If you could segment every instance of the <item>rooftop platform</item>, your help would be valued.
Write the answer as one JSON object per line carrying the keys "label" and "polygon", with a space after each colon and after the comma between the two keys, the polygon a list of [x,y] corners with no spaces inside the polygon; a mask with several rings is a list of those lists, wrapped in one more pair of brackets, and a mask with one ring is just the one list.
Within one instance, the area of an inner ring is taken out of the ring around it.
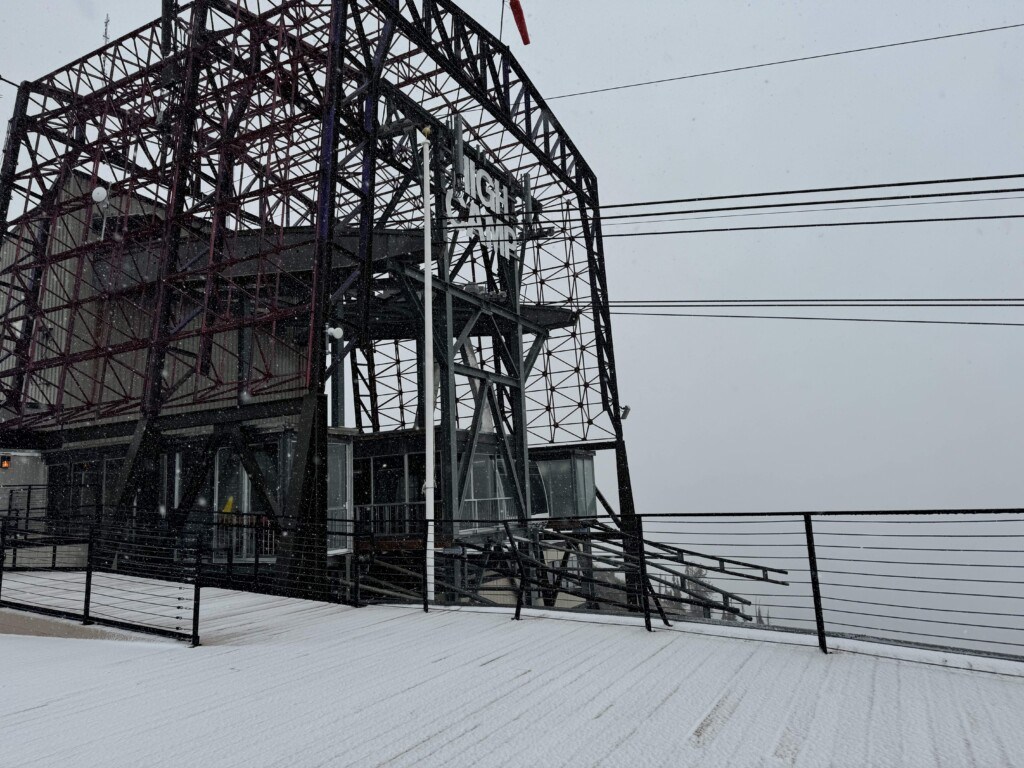
{"label": "rooftop platform", "polygon": [[836,639],[837,650],[825,657],[809,637],[772,631],[685,624],[648,634],[629,619],[535,613],[515,623],[506,611],[420,610],[403,607],[348,607],[210,589],[203,592],[202,647],[93,629],[85,638],[75,624],[0,609],[0,655],[4,672],[0,700],[0,764],[23,766],[249,765],[272,766],[593,766],[1007,766],[1024,764],[1024,734],[1018,724],[1024,708],[1024,664]]}

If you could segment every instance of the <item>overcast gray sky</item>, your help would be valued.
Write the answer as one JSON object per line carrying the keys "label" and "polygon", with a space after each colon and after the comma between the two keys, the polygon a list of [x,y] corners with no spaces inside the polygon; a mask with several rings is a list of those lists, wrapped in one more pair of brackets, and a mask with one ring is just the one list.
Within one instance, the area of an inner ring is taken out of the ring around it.
{"label": "overcast gray sky", "polygon": [[[626,428],[638,507],[643,512],[998,506],[1024,505],[1024,408],[1021,404],[1024,328],[930,326],[618,316],[614,328],[623,401],[633,407]],[[1023,172],[1023,29],[556,101],[551,105],[597,173],[605,203],[806,187]],[[1021,22],[1024,6],[1013,2],[683,2],[676,0],[524,0],[534,43],[523,49],[506,17],[505,36],[543,94],[549,95]],[[606,245],[612,299],[655,299],[1023,297],[1024,223],[998,221],[924,225],[611,239]],[[100,45],[107,12],[115,38],[159,15],[160,0],[57,0],[19,4],[9,0],[0,6],[0,74],[15,81],[37,77]],[[1024,201],[1012,200],[829,214],[766,217],[765,223],[1024,212]],[[1015,309],[845,310],[834,315],[1024,321],[1024,312]],[[496,31],[500,0],[468,0],[463,6]],[[0,83],[0,119],[10,115],[14,90]],[[747,217],[704,224],[763,223]]]}

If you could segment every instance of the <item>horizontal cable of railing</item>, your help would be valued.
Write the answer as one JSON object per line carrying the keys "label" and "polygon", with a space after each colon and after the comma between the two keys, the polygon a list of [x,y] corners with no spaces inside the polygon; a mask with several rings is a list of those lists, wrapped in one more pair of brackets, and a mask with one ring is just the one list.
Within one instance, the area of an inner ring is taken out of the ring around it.
{"label": "horizontal cable of railing", "polygon": [[199,596],[201,585],[201,555],[195,535],[171,537],[152,531],[128,531],[119,523],[90,523],[65,521],[45,531],[24,530],[6,518],[0,521],[0,606],[110,626],[189,640],[198,645]]}
{"label": "horizontal cable of railing", "polygon": [[43,558],[49,546],[49,571],[76,568],[73,551],[54,553],[54,546],[80,544],[83,530],[103,533],[95,547],[96,570],[120,578],[186,580],[197,542],[209,584],[285,594],[301,592],[302,580],[324,580],[324,598],[353,604],[430,601],[435,605],[482,605],[633,614],[664,621],[726,621],[771,628],[816,632],[824,649],[829,636],[849,636],[1003,656],[1024,645],[1024,621],[1018,613],[1024,593],[1018,573],[1023,566],[1024,509],[990,509],[646,514],[631,518],[609,515],[521,520],[509,516],[449,518],[439,510],[433,523],[432,572],[427,571],[425,506],[420,502],[357,506],[344,516],[332,515],[312,528],[305,522],[252,511],[194,510],[175,526],[167,517],[139,510],[134,520],[112,518],[106,509],[63,510],[67,521],[36,530],[8,527],[15,546],[3,567],[11,569],[11,556]]}

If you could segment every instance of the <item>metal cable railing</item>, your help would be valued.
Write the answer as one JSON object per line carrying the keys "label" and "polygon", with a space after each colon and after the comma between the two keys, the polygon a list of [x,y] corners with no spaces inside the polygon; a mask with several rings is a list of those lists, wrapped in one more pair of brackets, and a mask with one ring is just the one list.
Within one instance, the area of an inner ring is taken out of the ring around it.
{"label": "metal cable railing", "polygon": [[[472,519],[483,534],[464,533],[463,521],[437,522],[433,585],[436,604],[534,607],[579,612],[642,614],[646,620],[717,622],[815,634],[825,651],[831,638],[853,638],[1024,659],[1024,550],[1024,515],[1018,509],[1002,512],[829,513],[742,515],[642,515],[634,523],[611,516],[526,524]],[[355,556],[363,600],[421,600],[426,590],[414,586],[415,566],[407,548],[404,565],[391,560],[372,532],[364,532]],[[410,531],[409,547],[418,537]]]}
{"label": "metal cable railing", "polygon": [[202,563],[201,540],[192,532],[168,538],[165,531],[140,529],[107,521],[60,521],[60,525],[24,526],[22,518],[0,518],[0,606],[53,616],[188,640],[194,645],[199,644],[199,616]]}
{"label": "metal cable railing", "polygon": [[[150,590],[153,582],[189,585],[200,571],[204,584],[362,605],[377,603],[505,607],[519,614],[523,608],[641,616],[645,623],[712,622],[814,634],[824,651],[833,638],[851,638],[1024,659],[1024,510],[732,514],[660,514],[623,518],[612,514],[523,522],[505,517],[449,519],[440,510],[434,526],[434,569],[427,574],[426,526],[421,502],[356,507],[350,517],[331,517],[319,528],[263,515],[195,510],[178,529],[150,513],[115,522],[107,516],[86,556],[82,520],[97,519],[88,509],[50,519],[29,508],[5,520],[3,601],[32,602],[70,612],[85,585],[66,581],[85,572],[83,562],[91,557],[95,595],[105,602],[98,616],[118,621],[116,611],[134,610],[147,627],[179,613],[187,601],[171,599],[165,589]],[[174,607],[165,614],[149,602]]]}

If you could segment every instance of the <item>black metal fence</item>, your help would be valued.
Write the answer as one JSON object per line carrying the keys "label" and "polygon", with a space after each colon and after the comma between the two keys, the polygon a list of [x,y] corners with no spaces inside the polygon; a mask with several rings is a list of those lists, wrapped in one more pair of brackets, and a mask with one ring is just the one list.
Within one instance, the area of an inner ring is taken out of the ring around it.
{"label": "black metal fence", "polygon": [[[816,635],[823,652],[833,638],[858,639],[1024,660],[1024,510],[937,510],[933,511],[720,515],[643,515],[632,521],[605,516],[584,519],[535,521],[526,526],[505,520],[477,521],[472,535],[456,534],[458,523],[436,523],[433,603],[508,607],[518,611],[524,606],[579,612],[641,614],[646,622],[720,622]],[[339,598],[355,604],[401,599],[419,602],[428,594],[422,565],[420,586],[414,581],[416,556],[425,560],[425,548],[413,548],[422,531],[403,537],[404,549],[384,533],[360,530],[353,521],[354,550],[347,578],[339,581]]]}
{"label": "black metal fence", "polygon": [[19,509],[17,514],[0,517],[0,607],[10,608],[190,641],[194,645],[199,645],[199,615],[204,555],[202,551],[203,537],[193,532],[169,538],[164,531],[113,520],[60,516],[56,521],[47,516],[47,509],[29,505]]}
{"label": "black metal fence", "polygon": [[420,503],[357,508],[353,517],[329,519],[322,533],[301,535],[267,516],[197,510],[185,528],[172,529],[156,512],[116,521],[93,509],[49,518],[21,495],[4,521],[0,602],[198,640],[199,585],[290,595],[304,581],[322,581],[302,595],[359,606],[376,603],[504,607],[518,617],[524,607],[587,613],[614,613],[642,617],[646,626],[679,622],[722,623],[812,634],[825,652],[836,638],[861,639],[1024,660],[1024,510],[958,510],[719,514],[655,514],[623,519],[611,514],[569,519],[507,520],[440,520],[434,523],[433,571],[427,570],[427,529]]}

